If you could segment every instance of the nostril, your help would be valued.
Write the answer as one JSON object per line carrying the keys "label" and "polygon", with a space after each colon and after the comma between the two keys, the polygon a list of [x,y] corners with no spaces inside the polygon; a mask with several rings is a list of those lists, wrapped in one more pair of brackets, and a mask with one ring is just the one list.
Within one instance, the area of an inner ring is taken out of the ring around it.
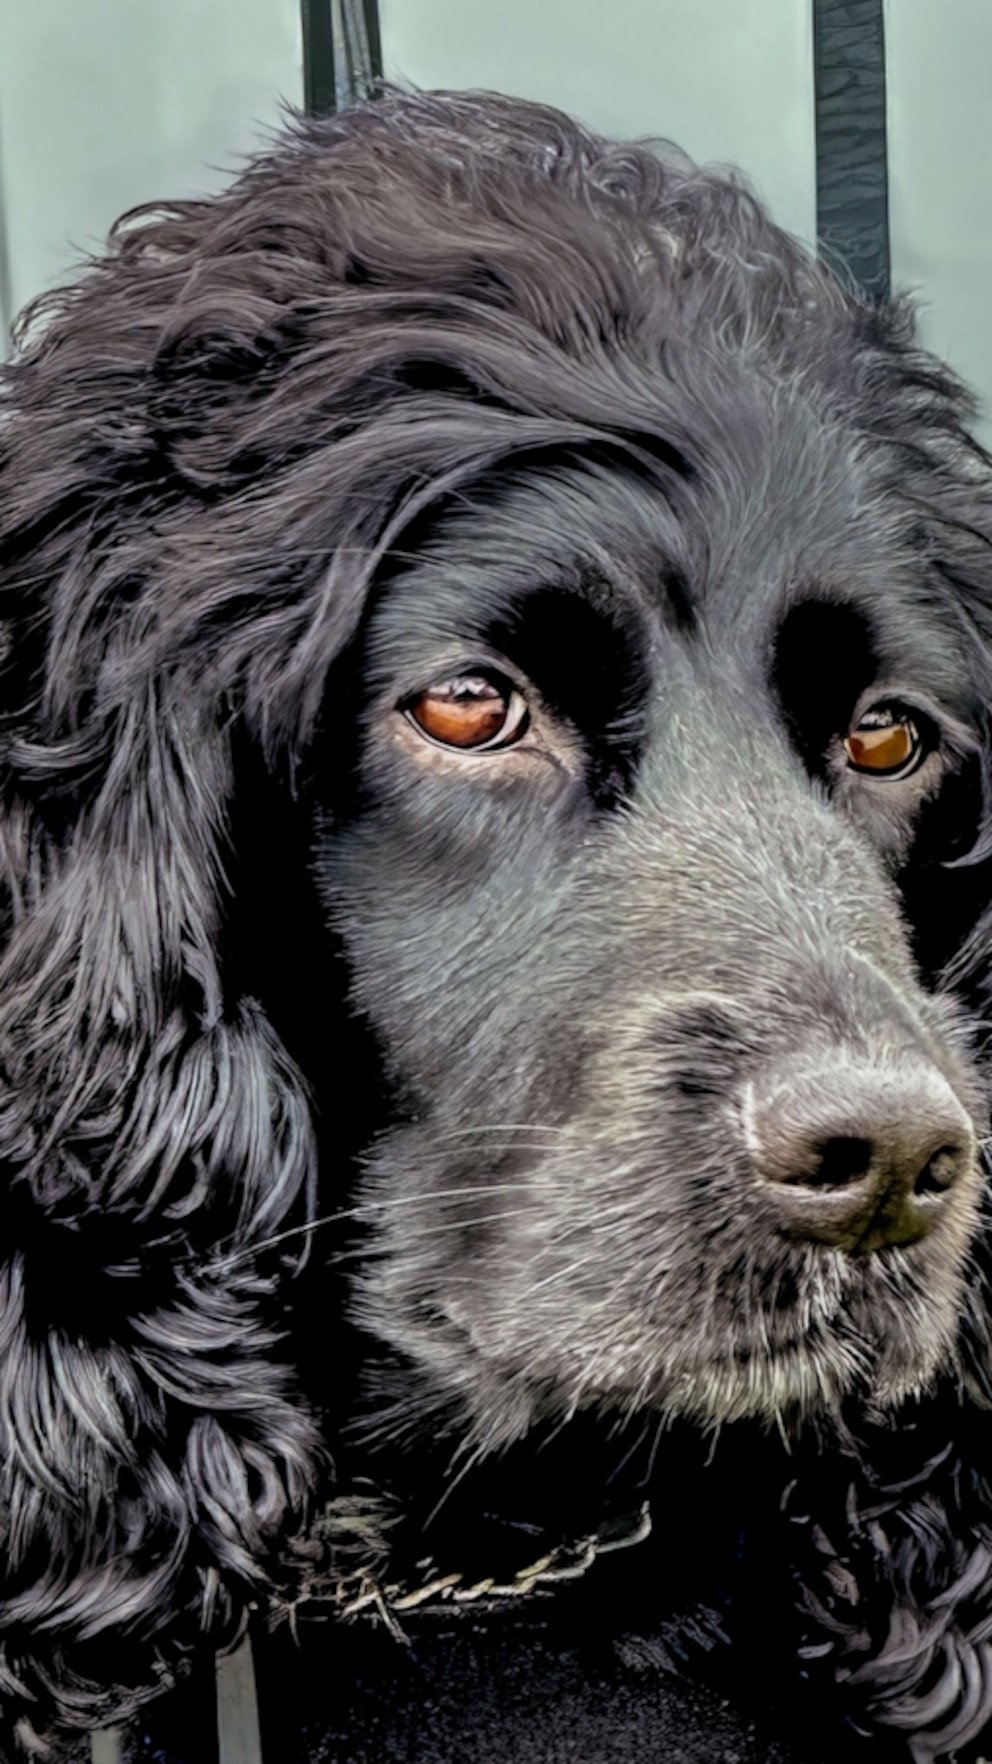
{"label": "nostril", "polygon": [[917,1176],[914,1186],[914,1192],[917,1196],[940,1195],[946,1193],[956,1182],[962,1166],[961,1148],[951,1144],[944,1144],[930,1157]]}
{"label": "nostril", "polygon": [[868,1139],[852,1136],[835,1136],[812,1147],[816,1160],[808,1170],[791,1178],[795,1184],[822,1190],[843,1189],[863,1180],[870,1170],[874,1153],[873,1145]]}

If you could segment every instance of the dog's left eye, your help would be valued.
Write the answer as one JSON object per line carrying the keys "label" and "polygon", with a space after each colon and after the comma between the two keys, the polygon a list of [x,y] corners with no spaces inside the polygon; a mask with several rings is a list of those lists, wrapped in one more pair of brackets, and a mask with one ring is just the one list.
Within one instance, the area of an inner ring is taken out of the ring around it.
{"label": "dog's left eye", "polygon": [[843,743],[851,769],[867,775],[891,780],[904,778],[917,769],[926,753],[927,748],[917,723],[902,706],[876,705],[866,712],[846,737]]}
{"label": "dog's left eye", "polygon": [[462,751],[477,753],[507,747],[522,737],[528,726],[528,710],[522,694],[507,680],[495,674],[474,673],[450,678],[437,682],[407,702],[404,708],[408,718],[426,738],[438,745]]}

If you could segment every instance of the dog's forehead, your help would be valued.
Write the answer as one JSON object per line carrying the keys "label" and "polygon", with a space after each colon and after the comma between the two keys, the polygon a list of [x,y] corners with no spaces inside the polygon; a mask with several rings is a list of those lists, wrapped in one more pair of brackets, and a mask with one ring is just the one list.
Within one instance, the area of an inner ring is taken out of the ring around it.
{"label": "dog's forehead", "polygon": [[897,496],[880,491],[851,436],[793,397],[728,414],[722,427],[711,419],[680,483],[653,481],[626,462],[570,457],[497,469],[440,515],[419,555],[408,556],[376,608],[377,651],[393,665],[420,667],[426,656],[466,641],[484,642],[503,613],[524,613],[529,595],[549,587],[575,594],[646,643],[665,632],[711,640],[727,655],[765,657],[775,632],[797,603],[812,599],[859,608],[896,666],[924,667],[932,653],[931,621],[911,616],[932,599],[918,523]]}

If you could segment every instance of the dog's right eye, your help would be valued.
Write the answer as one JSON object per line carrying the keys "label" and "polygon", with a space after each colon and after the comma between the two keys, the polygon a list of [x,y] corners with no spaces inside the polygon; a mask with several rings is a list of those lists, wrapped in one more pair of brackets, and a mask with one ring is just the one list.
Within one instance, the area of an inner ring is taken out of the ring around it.
{"label": "dog's right eye", "polygon": [[927,747],[917,721],[898,705],[882,704],[870,708],[849,732],[843,743],[851,769],[866,775],[888,780],[905,778],[918,768],[926,754]]}
{"label": "dog's right eye", "polygon": [[460,751],[476,753],[500,749],[511,745],[522,737],[528,726],[528,710],[522,694],[507,680],[495,674],[475,673],[451,678],[435,683],[408,701],[403,708],[408,718],[423,736],[435,744]]}

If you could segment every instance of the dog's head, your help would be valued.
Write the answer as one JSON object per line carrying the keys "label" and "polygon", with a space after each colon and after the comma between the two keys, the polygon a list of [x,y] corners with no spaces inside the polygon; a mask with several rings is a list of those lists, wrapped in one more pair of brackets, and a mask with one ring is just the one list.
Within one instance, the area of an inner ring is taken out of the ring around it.
{"label": "dog's head", "polygon": [[[418,1428],[437,1397],[487,1445],[584,1407],[659,1407],[707,1421],[833,1407],[855,1384],[886,1404],[922,1386],[951,1351],[978,1200],[984,1089],[963,1020],[937,978],[972,936],[988,877],[981,867],[988,666],[987,485],[960,429],[960,391],[911,345],[905,314],[880,315],[838,292],[729,181],[596,144],[537,112],[482,103],[461,113],[397,107],[408,158],[352,270],[392,302],[376,423],[400,421],[441,451],[372,585],[357,636],[329,676],[317,777],[317,889],[344,952],[354,1010],[374,1028],[393,1109],[369,1156],[370,1262],[356,1282],[360,1315],[424,1377],[401,1379],[387,1426]],[[445,185],[430,226],[402,227],[424,154]]]}
{"label": "dog's head", "polygon": [[[834,1407],[856,1387],[889,1404],[950,1362],[979,1198],[985,1088],[968,1012],[982,1009],[992,567],[987,463],[967,437],[968,398],[913,342],[910,318],[852,298],[771,223],[737,182],[637,148],[609,146],[534,105],[470,97],[396,97],[340,120],[303,124],[219,198],[146,215],[56,308],[10,370],[1,509],[7,627],[3,1153],[8,1192],[4,1475],[43,1491],[69,1539],[80,1475],[95,1488],[105,1556],[121,1548],[120,1484],[137,1512],[170,1512],[158,1577],[131,1578],[132,1623],[152,1622],[183,1561],[245,1579],[300,1487],[315,1442],[276,1345],[284,1270],[264,1258],[313,1184],[315,1121],[323,1122],[325,1211],[337,1204],[336,1120],[365,1158],[343,1202],[359,1225],[353,1313],[412,1370],[385,1428],[454,1417],[479,1445],[506,1443],[542,1417],[647,1406],[712,1422]],[[339,1043],[350,1032],[372,1040],[375,1108],[353,1107]],[[297,849],[296,908],[268,911]],[[25,1518],[13,1549],[28,1578],[37,1525]],[[273,791],[296,830],[284,840],[265,819]],[[100,1626],[91,1552],[77,1570]],[[25,1378],[46,1395],[22,1425]]]}

